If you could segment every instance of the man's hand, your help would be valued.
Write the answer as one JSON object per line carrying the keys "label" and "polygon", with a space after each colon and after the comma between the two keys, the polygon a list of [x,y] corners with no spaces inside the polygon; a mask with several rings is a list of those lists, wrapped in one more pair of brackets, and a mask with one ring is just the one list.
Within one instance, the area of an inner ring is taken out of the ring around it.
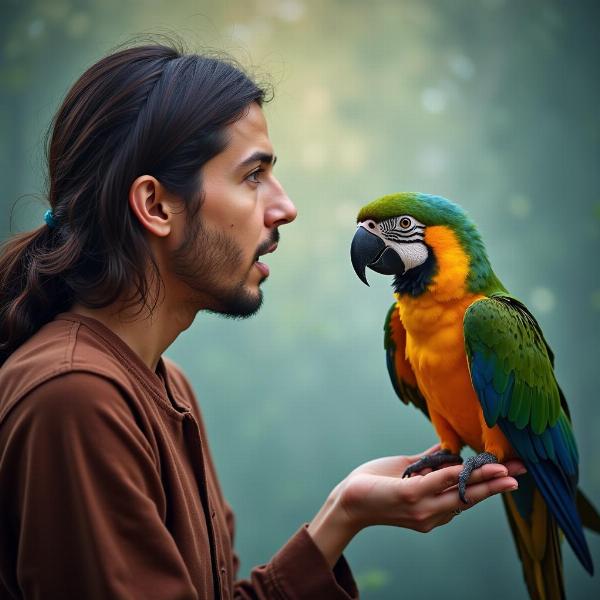
{"label": "man's hand", "polygon": [[438,444],[419,455],[382,458],[363,464],[349,474],[332,492],[324,505],[307,529],[331,566],[335,564],[348,543],[360,530],[373,525],[389,525],[403,527],[422,532],[428,532],[435,527],[447,523],[460,512],[466,510],[492,495],[517,489],[518,483],[513,477],[526,472],[524,467],[519,460],[508,461],[506,465],[498,464],[489,464],[473,472],[467,488],[468,506],[460,500],[456,488],[462,465],[445,467],[435,471],[427,469],[408,478],[402,478],[405,469],[421,457],[440,449]]}

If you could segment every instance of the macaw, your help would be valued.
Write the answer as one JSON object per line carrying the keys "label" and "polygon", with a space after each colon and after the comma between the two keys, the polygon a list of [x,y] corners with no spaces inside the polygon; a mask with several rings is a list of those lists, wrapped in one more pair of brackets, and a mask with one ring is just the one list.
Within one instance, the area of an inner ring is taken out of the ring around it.
{"label": "macaw", "polygon": [[464,460],[458,488],[461,501],[466,502],[466,485],[471,472],[484,464],[520,457],[527,469],[516,492],[502,496],[531,598],[564,598],[559,527],[584,568],[593,575],[592,559],[581,523],[600,533],[600,515],[578,488],[578,453],[567,404],[553,371],[554,356],[536,319],[522,302],[510,295],[493,271],[477,227],[460,206],[442,197],[415,193],[400,193],[385,196],[364,206],[357,215],[358,226],[351,245],[351,260],[358,277],[367,285],[366,266],[379,273],[394,276],[393,286],[396,298],[385,319],[384,338],[387,366],[393,387],[402,401],[419,407],[431,421],[441,443],[441,450],[408,467],[405,477],[426,467],[435,468],[463,461],[459,451],[468,444],[477,454]]}

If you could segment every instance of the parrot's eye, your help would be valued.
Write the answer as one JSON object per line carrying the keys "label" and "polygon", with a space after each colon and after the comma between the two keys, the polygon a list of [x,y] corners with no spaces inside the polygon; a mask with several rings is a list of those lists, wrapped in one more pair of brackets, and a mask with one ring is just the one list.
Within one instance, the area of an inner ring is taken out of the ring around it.
{"label": "parrot's eye", "polygon": [[403,217],[402,219],[401,217],[399,224],[401,228],[406,229],[410,227],[411,225],[411,220],[407,217]]}

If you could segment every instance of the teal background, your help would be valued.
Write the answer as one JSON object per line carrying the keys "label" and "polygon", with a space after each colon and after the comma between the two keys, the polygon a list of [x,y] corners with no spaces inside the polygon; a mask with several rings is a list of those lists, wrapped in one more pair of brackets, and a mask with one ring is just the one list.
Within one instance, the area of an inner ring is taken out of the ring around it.
{"label": "teal background", "polygon": [[[433,430],[421,414],[397,401],[387,377],[382,349],[382,322],[392,298],[388,279],[372,273],[370,289],[357,279],[348,260],[355,214],[364,203],[383,194],[404,189],[440,194],[460,202],[478,223],[497,274],[535,313],[556,353],[556,373],[570,403],[581,456],[581,485],[600,505],[600,410],[598,387],[600,316],[600,174],[599,47],[597,3],[509,0],[360,2],[353,0],[142,1],[138,0],[2,0],[0,16],[0,237],[41,224],[44,209],[43,135],[64,93],[84,69],[116,45],[142,33],[180,35],[193,50],[212,47],[232,53],[261,78],[268,77],[275,86],[275,100],[265,108],[279,161],[276,172],[300,211],[296,223],[283,229],[279,251],[268,259],[273,274],[264,286],[265,305],[257,317],[240,323],[202,314],[168,351],[192,380],[205,416],[222,485],[238,516],[237,546],[244,575],[255,565],[266,561],[303,522],[310,520],[334,485],[359,464],[378,456],[418,452],[436,441]],[[424,598],[527,598],[520,568],[499,498],[495,498],[426,535],[393,528],[373,528],[358,535],[346,552],[365,599]],[[589,578],[564,545],[565,578],[570,599],[598,597],[600,580]],[[600,536],[587,535],[596,564],[600,569]]]}

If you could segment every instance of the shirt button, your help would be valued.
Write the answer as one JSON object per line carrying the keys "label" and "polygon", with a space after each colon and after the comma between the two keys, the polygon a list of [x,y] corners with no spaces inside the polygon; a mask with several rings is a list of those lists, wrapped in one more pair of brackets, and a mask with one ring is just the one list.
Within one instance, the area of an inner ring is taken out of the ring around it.
{"label": "shirt button", "polygon": [[211,513],[211,518],[213,518],[214,519],[216,515],[216,512],[213,510]]}
{"label": "shirt button", "polygon": [[220,572],[221,570],[221,574],[225,575],[226,573],[226,569],[225,567],[221,567]]}

